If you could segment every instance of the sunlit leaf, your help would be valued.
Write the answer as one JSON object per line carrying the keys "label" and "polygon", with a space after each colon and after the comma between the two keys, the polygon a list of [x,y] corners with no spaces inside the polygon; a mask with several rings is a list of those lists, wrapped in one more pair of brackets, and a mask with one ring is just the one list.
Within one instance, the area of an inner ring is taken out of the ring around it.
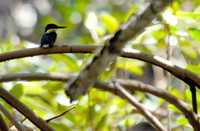
{"label": "sunlit leaf", "polygon": [[196,51],[190,47],[188,46],[184,46],[180,48],[182,49],[180,50],[182,50],[184,54],[193,59],[196,59],[198,55]]}
{"label": "sunlit leaf", "polygon": [[103,24],[110,33],[112,33],[116,31],[117,31],[118,27],[119,29],[119,24],[117,20],[111,15],[107,13],[102,13],[100,16],[100,18]]}
{"label": "sunlit leaf", "polygon": [[189,65],[188,64],[187,69],[196,74],[200,75],[200,64],[196,65]]}
{"label": "sunlit leaf", "polygon": [[175,121],[180,125],[184,125],[188,124],[188,120],[184,117],[180,117]]}
{"label": "sunlit leaf", "polygon": [[21,84],[18,84],[14,85],[14,86],[10,91],[10,93],[19,99],[23,94],[24,93],[23,89],[23,85]]}
{"label": "sunlit leaf", "polygon": [[178,108],[173,105],[169,104],[168,106],[168,110],[169,109],[175,112],[181,112],[177,109]]}
{"label": "sunlit leaf", "polygon": [[200,12],[190,12],[178,11],[177,14],[178,17],[183,19],[187,18],[194,19],[199,19],[200,17]]}
{"label": "sunlit leaf", "polygon": [[102,129],[106,123],[107,117],[106,113],[105,115],[101,117],[101,118],[98,122],[96,126],[96,130],[100,131]]}
{"label": "sunlit leaf", "polygon": [[119,60],[117,63],[117,67],[131,72],[132,73],[138,75],[142,75],[143,73],[143,71],[139,64],[139,63],[136,62],[131,60],[127,60],[123,61],[124,60]]}
{"label": "sunlit leaf", "polygon": [[55,60],[60,62],[64,62],[69,69],[69,70],[77,72],[78,70],[79,72],[79,67],[77,63],[77,61],[74,61],[76,60],[72,57],[68,55],[58,54],[56,55],[51,55],[51,57],[55,59]]}
{"label": "sunlit leaf", "polygon": [[57,131],[71,131],[71,129],[65,124],[60,122],[56,122],[52,121],[51,123],[50,121],[50,125]]}
{"label": "sunlit leaf", "polygon": [[200,42],[200,36],[199,38],[200,34],[200,29],[194,28],[190,28],[188,31],[191,37],[195,40],[199,42]]}

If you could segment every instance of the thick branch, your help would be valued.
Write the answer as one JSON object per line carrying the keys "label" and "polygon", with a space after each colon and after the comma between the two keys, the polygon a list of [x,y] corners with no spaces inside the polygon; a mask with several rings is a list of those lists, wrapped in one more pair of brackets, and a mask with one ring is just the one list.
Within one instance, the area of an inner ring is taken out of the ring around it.
{"label": "thick branch", "polygon": [[53,131],[53,129],[42,119],[36,116],[35,113],[22,103],[18,100],[12,95],[7,91],[1,87],[0,88],[0,97],[3,99],[9,104],[24,115],[26,117],[40,129],[43,131]]}
{"label": "thick branch", "polygon": [[29,81],[41,80],[60,81],[65,81],[65,82],[69,80],[69,78],[75,77],[75,75],[71,74],[66,75],[58,74],[42,73],[15,73],[17,74],[13,74],[1,75],[0,78],[0,82],[4,82],[15,81],[17,80],[18,81],[22,80]]}
{"label": "thick branch", "polygon": [[64,53],[91,53],[98,47],[96,46],[80,46],[82,45],[76,46],[70,45],[66,45],[64,46],[60,46],[62,47],[55,46],[52,48],[44,49],[46,48],[34,48],[24,49],[16,51],[0,54],[0,62],[2,62],[13,59],[26,57],[30,56],[29,57],[33,56],[49,54]]}
{"label": "thick branch", "polygon": [[[188,105],[182,101],[173,96],[166,91],[160,88],[159,89],[154,87],[150,85],[144,84],[142,82],[130,80],[117,80],[124,88],[131,92],[138,91],[149,93],[161,98],[162,98],[171,104],[177,107],[185,116],[189,121],[189,122],[193,127],[196,130],[194,131],[199,131],[196,129],[200,129],[200,124],[197,119],[197,117],[193,112],[188,109]],[[22,76],[25,74],[15,74],[14,75],[10,74],[8,78],[7,75],[4,75],[0,76],[0,82],[18,80],[30,81],[35,80],[41,80],[42,74],[39,74],[37,78],[37,74],[34,74],[35,77],[32,77],[34,76],[30,74],[26,74],[24,75],[27,77]],[[96,81],[94,87],[99,89],[102,90],[108,91],[119,96],[123,98],[121,95],[112,84],[98,81]],[[42,77],[47,79],[45,80],[52,80],[65,82],[69,80],[69,78],[66,74],[66,76],[58,75],[51,74],[51,75],[44,74],[44,77]],[[3,79],[6,78],[8,79]]]}
{"label": "thick branch", "polygon": [[200,77],[199,77],[193,73],[176,65],[169,61],[161,57],[157,56],[155,56],[143,53],[139,51],[134,51],[130,52],[122,52],[122,56],[127,58],[131,58],[141,60],[145,62],[152,63],[150,64],[156,65],[160,67],[169,72],[178,78],[182,80],[186,83],[188,84],[188,81],[192,82],[194,84],[200,89]]}
{"label": "thick branch", "polygon": [[[200,129],[200,123],[198,121],[197,117],[193,112],[188,109],[186,103],[169,94],[169,93],[164,90],[160,88],[159,89],[154,87],[150,85],[144,84],[142,82],[130,80],[117,80],[120,84],[128,90],[132,92],[136,91],[135,90],[149,93],[159,97],[162,98],[167,101],[171,104],[175,105],[178,109],[182,111],[182,112],[188,120],[189,122],[193,127],[195,131],[199,131],[197,130]],[[120,94],[111,84],[107,83],[100,82],[96,82],[95,86],[100,89],[107,90],[114,93],[118,95],[120,95]]]}
{"label": "thick branch", "polygon": [[76,79],[71,82],[65,89],[65,93],[70,97],[71,101],[75,100],[80,96],[86,93],[89,87],[94,84],[100,74],[106,69],[109,64],[116,60],[117,56],[119,55],[123,48],[127,43],[130,39],[137,37],[137,35],[144,31],[145,27],[147,27],[151,22],[171,1],[171,0],[153,0],[147,4],[146,8],[139,13],[135,16],[131,16],[127,23],[122,26],[109,41],[106,41],[105,45],[101,50],[92,60],[79,74],[76,78]]}
{"label": "thick branch", "polygon": [[142,113],[140,114],[143,114],[156,128],[160,131],[166,131],[165,129],[158,119],[148,110],[143,107],[143,105],[138,102],[135,97],[133,97],[127,90],[122,87],[121,86],[121,85],[116,82],[115,84],[114,84],[118,92],[126,99],[136,108],[138,108],[136,109]]}
{"label": "thick branch", "polygon": [[[140,52],[135,50],[136,51],[126,52],[122,52],[121,55],[123,57],[128,58],[141,60],[158,66],[169,72],[178,78],[186,82],[188,80],[186,79],[191,80],[200,90],[200,77],[199,77],[193,73],[187,70],[177,66],[169,61],[162,58],[158,56],[155,56]],[[100,48],[100,46],[92,46],[68,45],[66,46],[60,46],[54,47],[50,49],[32,48],[28,49],[24,49],[16,51],[0,54],[0,62],[4,62],[5,61],[14,59],[19,58],[28,57],[33,56],[50,54],[67,53],[92,53],[98,48]]]}

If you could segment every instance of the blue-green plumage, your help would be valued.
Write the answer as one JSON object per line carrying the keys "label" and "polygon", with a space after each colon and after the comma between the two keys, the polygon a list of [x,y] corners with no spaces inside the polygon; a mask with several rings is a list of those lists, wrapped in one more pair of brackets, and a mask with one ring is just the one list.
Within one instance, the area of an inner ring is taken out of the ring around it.
{"label": "blue-green plumage", "polygon": [[45,33],[43,35],[41,39],[40,46],[41,47],[43,48],[44,47],[52,48],[53,47],[57,37],[56,31],[54,30],[58,29],[65,28],[65,26],[58,26],[54,24],[48,24],[45,28]]}
{"label": "blue-green plumage", "polygon": [[56,32],[45,32],[42,37],[41,39],[41,43],[40,47],[42,47],[46,46],[50,48],[53,47],[56,40],[57,36]]}

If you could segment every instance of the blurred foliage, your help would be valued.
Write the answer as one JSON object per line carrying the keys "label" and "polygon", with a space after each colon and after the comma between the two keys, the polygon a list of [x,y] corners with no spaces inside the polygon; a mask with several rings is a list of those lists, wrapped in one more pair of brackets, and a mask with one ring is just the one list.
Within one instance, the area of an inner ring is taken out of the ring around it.
{"label": "blurred foliage", "polygon": [[[0,53],[26,48],[37,47],[46,24],[51,23],[56,23],[60,25],[66,25],[68,29],[57,32],[59,33],[56,45],[77,44],[87,45],[92,44],[102,44],[102,41],[114,33],[122,24],[128,20],[129,16],[134,15],[145,5],[146,0],[83,0],[44,0],[24,1],[4,0],[0,2],[0,42],[1,46]],[[145,31],[135,39],[130,41],[126,49],[137,49],[146,53],[157,55],[167,58],[167,51],[169,46],[171,51],[170,56],[170,60],[177,65],[185,68],[199,75],[200,73],[200,36],[200,4],[199,0],[177,0],[166,9]],[[133,111],[133,107],[125,101],[118,97],[112,94],[91,88],[90,92],[75,103],[75,109],[71,111],[62,117],[50,122],[50,124],[56,131],[87,130],[103,131],[112,130],[125,130],[133,124],[144,120],[145,118]],[[66,110],[72,105],[64,94],[63,89],[65,83],[48,81],[30,82],[15,82],[1,83],[4,87],[33,110],[38,115],[44,119],[47,119],[61,113]],[[114,63],[102,74],[100,79],[105,81],[114,78],[135,79],[167,90],[178,98],[187,102],[191,105],[191,97],[187,86],[180,81],[173,77],[167,82],[160,79],[166,79],[164,71],[151,67],[140,61],[120,58]],[[82,68],[86,65],[93,55],[79,54],[54,54],[56,55],[38,56],[8,61],[0,64],[1,75],[5,74],[25,72],[30,73],[42,72],[43,73],[60,73],[64,74],[71,73],[79,73]],[[166,105],[165,101],[143,93],[135,93],[134,95],[149,109],[154,110],[161,109],[165,111],[169,111],[171,115],[172,130],[191,130],[186,119],[176,107],[171,105]],[[2,100],[0,100],[9,111],[17,112],[9,106]],[[166,123],[168,117],[158,117],[161,122]],[[32,126],[30,122],[26,125]],[[24,119],[21,115],[19,119]],[[167,89],[165,85],[169,85]]]}

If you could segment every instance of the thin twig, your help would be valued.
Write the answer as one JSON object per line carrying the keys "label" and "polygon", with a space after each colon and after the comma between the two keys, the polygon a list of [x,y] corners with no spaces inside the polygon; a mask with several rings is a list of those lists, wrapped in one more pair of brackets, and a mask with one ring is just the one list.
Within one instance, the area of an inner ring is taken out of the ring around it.
{"label": "thin twig", "polygon": [[0,131],[9,131],[8,127],[1,114],[0,112],[0,123],[1,127],[0,125]]}
{"label": "thin twig", "polygon": [[5,113],[4,114],[11,122],[19,131],[24,131],[26,130],[22,127],[24,126],[22,125],[16,120],[14,116],[9,113],[3,106],[3,105],[0,104],[0,108],[1,112]]}
{"label": "thin twig", "polygon": [[[190,110],[188,109],[188,105],[182,101],[178,99],[174,96],[170,94],[166,91],[160,88],[156,88],[150,85],[145,84],[141,82],[132,80],[117,80],[121,85],[131,92],[137,91],[146,92],[154,95],[158,97],[162,98],[166,101],[167,101],[172,104],[176,106],[185,116],[188,120],[189,122],[193,127],[195,131],[199,131],[200,127],[200,124],[198,120],[198,116]],[[96,87],[102,90],[106,90],[111,92],[115,94],[120,96],[121,94],[117,91],[116,90],[111,84],[98,81],[95,83],[95,87]]]}
{"label": "thin twig", "polygon": [[58,118],[64,115],[76,107],[74,106],[72,106],[72,107],[68,109],[62,113],[53,117],[46,120],[47,124],[48,123],[53,120]]}
{"label": "thin twig", "polygon": [[40,129],[43,131],[53,131],[53,130],[44,120],[39,117],[35,115],[36,114],[25,105],[21,102],[15,97],[12,95],[7,91],[1,87],[0,88],[0,97],[3,99],[9,104],[24,115],[27,118]]}
{"label": "thin twig", "polygon": [[166,130],[156,117],[150,112],[148,111],[150,110],[145,109],[136,99],[136,98],[132,96],[129,92],[124,89],[119,83],[115,82],[114,86],[115,86],[118,91],[122,96],[123,97],[129,101],[135,108],[141,112],[141,114],[147,118],[159,131],[166,131]]}
{"label": "thin twig", "polygon": [[[197,116],[188,109],[188,105],[182,101],[173,96],[166,91],[160,88],[159,89],[154,87],[150,85],[148,85],[138,81],[128,80],[118,80],[119,83],[124,87],[131,92],[134,92],[135,90],[152,94],[158,97],[162,98],[167,101],[171,104],[175,105],[179,110],[183,112],[183,113],[189,121],[192,126],[195,127],[200,128],[200,123],[198,123],[197,118]],[[25,76],[27,77],[22,76],[25,74],[13,74],[15,75],[10,74],[8,78],[6,74],[1,76],[0,77],[0,82],[9,81],[19,80],[30,81],[37,80],[35,81],[40,81],[42,76],[41,72],[39,75],[39,77],[37,77],[37,74],[34,74],[34,77],[30,74],[27,73]],[[120,96],[114,87],[113,87],[108,83],[97,81],[94,86],[96,88],[107,91],[111,92],[119,96]],[[44,74],[45,78],[45,79],[42,80],[51,80],[60,81],[64,82],[69,80],[69,78],[66,74],[65,78],[63,75],[49,74],[50,75]],[[3,78],[7,78],[8,79],[5,79]],[[72,78],[73,80],[73,77]]]}
{"label": "thin twig", "polygon": [[[178,99],[164,90],[160,88],[156,88],[150,85],[142,83],[142,82],[131,80],[117,80],[119,83],[129,91],[131,92],[138,91],[149,93],[161,98],[162,98],[166,101],[175,106],[183,113],[188,120],[191,125],[192,125],[194,129],[200,129],[200,124],[197,119],[198,119],[196,115],[190,110],[188,109],[188,105],[182,101]],[[17,80],[32,81],[40,81],[41,79],[42,74],[40,73],[38,78],[36,73],[33,78],[32,74],[30,74],[26,73],[28,74],[24,75],[27,77],[22,76],[25,74],[9,74],[9,77],[6,76],[8,75],[4,75],[0,76],[0,82],[2,82],[7,81],[5,82]],[[122,97],[116,90],[113,86],[108,83],[97,81],[94,86],[95,88],[106,91],[110,92],[119,96]],[[65,77],[61,75],[49,74],[50,75],[44,74],[45,78],[45,79],[42,80],[52,80],[65,82],[69,80],[69,77],[66,75]],[[199,130],[194,130],[197,131]]]}

